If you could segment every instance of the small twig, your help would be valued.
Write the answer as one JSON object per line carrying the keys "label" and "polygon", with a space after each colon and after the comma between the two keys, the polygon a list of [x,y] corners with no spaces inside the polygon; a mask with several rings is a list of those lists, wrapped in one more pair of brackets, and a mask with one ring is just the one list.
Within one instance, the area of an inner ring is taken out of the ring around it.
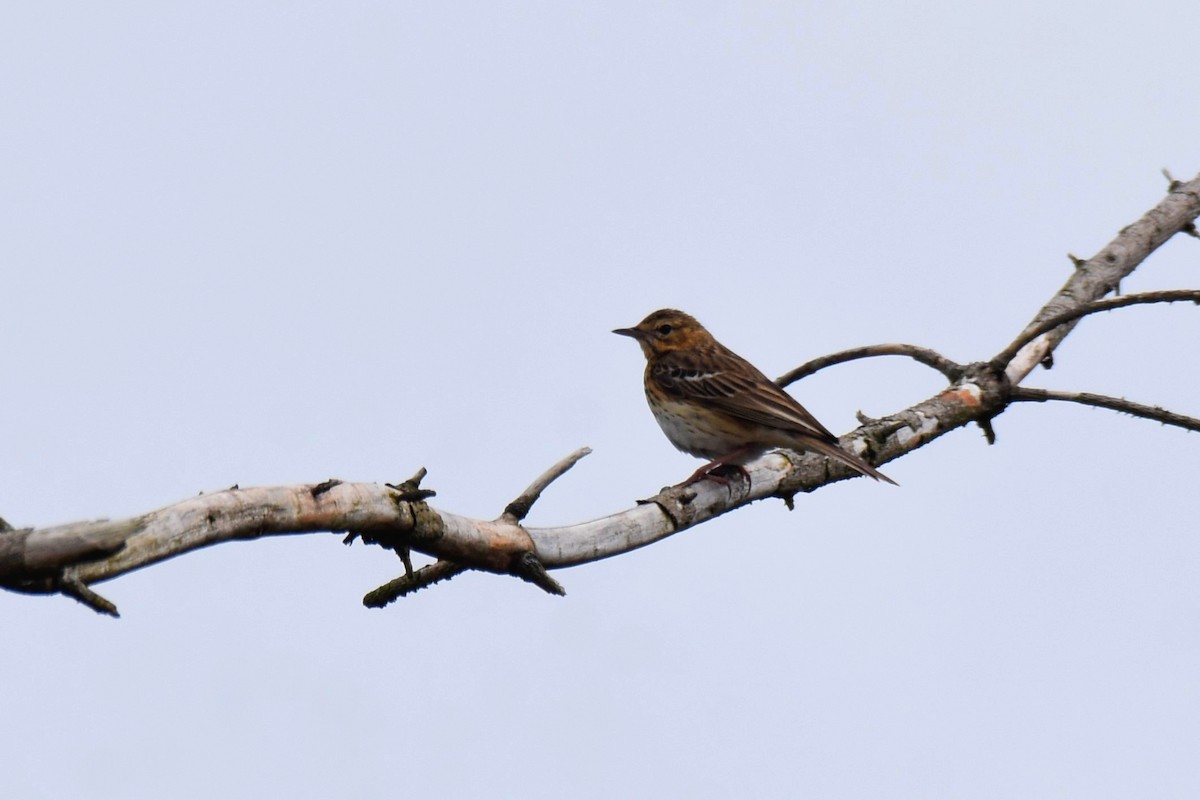
{"label": "small twig", "polygon": [[1092,314],[1132,305],[1152,303],[1165,303],[1189,301],[1200,304],[1200,290],[1168,290],[1142,293],[1098,300],[1084,304],[1055,315],[1036,325],[1029,328],[989,362],[995,370],[1004,370],[1012,360],[1024,347],[1038,338],[1071,321]]}
{"label": "small twig", "polygon": [[[530,484],[518,497],[508,504],[498,521],[519,527],[521,522],[529,513],[533,505],[549,485],[568,471],[581,459],[592,452],[589,447],[583,447],[573,452],[553,465]],[[526,551],[521,553],[512,560],[508,569],[509,573],[537,586],[548,593],[561,596],[566,594],[562,586],[549,575],[545,567],[534,552]],[[527,533],[521,528],[522,534],[528,537]]]}
{"label": "small twig", "polygon": [[785,387],[798,380],[827,367],[854,360],[872,357],[894,355],[907,356],[940,372],[951,382],[958,380],[964,372],[964,367],[931,349],[909,344],[893,343],[859,347],[838,352],[811,360],[777,378],[775,382],[781,387]]}
{"label": "small twig", "polygon": [[858,410],[855,415],[857,421],[863,426],[876,426],[871,438],[878,442],[882,442],[900,429],[906,427],[909,423],[902,419],[896,417],[872,418]]}
{"label": "small twig", "polygon": [[[1185,187],[1182,181],[1175,179],[1168,169],[1162,168],[1162,175],[1168,180],[1168,192],[1173,193],[1180,191]],[[1200,231],[1198,231],[1194,221],[1189,221],[1180,228],[1180,232],[1185,234],[1194,238],[1200,238]]]}
{"label": "small twig", "polygon": [[394,550],[400,558],[405,568],[405,577],[410,578],[414,577],[414,570],[411,558],[411,549],[407,547],[398,547]]}
{"label": "small twig", "polygon": [[543,564],[533,552],[526,552],[512,565],[512,573],[520,578],[541,588],[548,593],[559,596],[565,596],[565,589],[549,575]]}
{"label": "small twig", "polygon": [[98,613],[108,615],[116,618],[120,616],[115,604],[98,594],[77,578],[65,575],[61,575],[56,582],[62,594],[66,595],[91,608]]}
{"label": "small twig", "polygon": [[570,454],[549,468],[524,490],[518,497],[508,504],[501,516],[501,520],[514,524],[518,523],[526,517],[534,504],[539,498],[541,494],[551,483],[569,470],[581,459],[592,452],[589,447],[583,447]]}
{"label": "small twig", "polygon": [[373,590],[364,596],[363,601],[364,607],[381,608],[397,599],[444,580],[450,579],[466,570],[465,566],[454,562],[442,560],[423,567],[412,574],[395,579]]}
{"label": "small twig", "polygon": [[417,500],[421,501],[436,496],[436,491],[420,488],[420,483],[427,474],[426,467],[421,467],[412,477],[399,484],[384,483],[385,486],[399,493],[402,500]]}
{"label": "small twig", "polygon": [[313,486],[310,492],[313,498],[315,498],[344,483],[340,479],[332,478]]}
{"label": "small twig", "polygon": [[1012,401],[1028,401],[1032,402],[1059,401],[1072,402],[1104,408],[1148,419],[1192,431],[1200,432],[1200,419],[1174,413],[1157,406],[1149,406],[1120,398],[1088,393],[1067,392],[1024,387],[1014,387],[1011,394]]}
{"label": "small twig", "polygon": [[1162,175],[1168,180],[1168,191],[1173,192],[1179,189],[1183,185],[1180,181],[1174,178],[1170,171],[1166,168],[1162,168],[1161,171]]}

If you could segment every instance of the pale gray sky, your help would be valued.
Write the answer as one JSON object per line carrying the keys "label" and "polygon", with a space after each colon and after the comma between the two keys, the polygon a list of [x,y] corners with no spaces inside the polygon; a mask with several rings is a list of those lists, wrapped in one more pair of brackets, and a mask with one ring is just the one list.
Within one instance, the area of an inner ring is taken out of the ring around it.
{"label": "pale gray sky", "polygon": [[[391,3],[13,4],[0,25],[0,255],[3,271],[0,515],[19,526],[134,514],[230,484],[403,479],[424,464],[440,508],[490,518],[546,466],[582,444],[596,451],[543,497],[531,524],[571,523],[617,511],[690,473],[699,463],[672,450],[643,404],[638,349],[608,332],[666,304],[686,309],[771,376],[833,349],[883,341],[915,341],[963,361],[986,358],[1005,345],[1069,274],[1068,251],[1087,257],[1163,196],[1162,166],[1185,178],[1200,170],[1200,120],[1191,3],[1042,3],[969,4]],[[856,479],[783,504],[760,503],[632,555],[556,573],[570,594],[554,599],[519,581],[472,573],[378,611],[361,607],[362,594],[399,573],[394,557],[326,535],[220,546],[100,586],[125,616],[106,620],[67,599],[0,595],[7,644],[0,667],[0,745],[13,798],[465,797],[1192,798],[1200,788],[1200,544],[1194,497],[1200,438],[1143,421],[1076,407],[1025,406],[1001,416],[994,448],[972,427],[888,466],[900,489]],[[1129,309],[1085,322],[1029,384],[1105,392],[1199,414],[1195,307]],[[791,389],[832,430],[899,409],[939,389],[935,372],[880,359],[828,370]],[[1171,241],[1123,289],[1196,287],[1200,244]]]}

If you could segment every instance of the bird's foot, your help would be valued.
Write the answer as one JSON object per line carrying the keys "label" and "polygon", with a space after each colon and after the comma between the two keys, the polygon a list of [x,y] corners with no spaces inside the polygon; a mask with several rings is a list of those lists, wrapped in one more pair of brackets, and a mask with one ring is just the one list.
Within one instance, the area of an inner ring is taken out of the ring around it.
{"label": "bird's foot", "polygon": [[730,478],[720,473],[731,473],[745,480],[748,485],[750,481],[750,475],[743,465],[719,460],[704,465],[678,486],[686,487],[705,479],[711,480],[723,486],[729,487],[732,482]]}

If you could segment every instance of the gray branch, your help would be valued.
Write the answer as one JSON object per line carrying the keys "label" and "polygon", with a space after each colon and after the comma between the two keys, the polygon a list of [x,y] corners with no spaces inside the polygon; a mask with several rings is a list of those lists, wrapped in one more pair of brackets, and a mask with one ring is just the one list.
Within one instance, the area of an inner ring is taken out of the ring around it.
{"label": "gray branch", "polygon": [[950,381],[955,381],[963,376],[964,367],[931,349],[914,345],[890,343],[853,348],[811,360],[777,378],[775,382],[783,388],[826,367],[859,359],[882,356],[906,356],[940,372]]}
{"label": "gray branch", "polygon": [[1200,290],[1164,290],[1109,298],[1081,304],[1045,319],[1029,327],[1012,343],[992,359],[992,365],[997,368],[1005,368],[1022,349],[1043,335],[1050,333],[1061,326],[1074,323],[1085,316],[1135,305],[1162,303],[1191,302],[1200,305]]}
{"label": "gray branch", "polygon": [[[1116,290],[1122,280],[1132,273],[1150,254],[1177,233],[1195,231],[1194,221],[1200,213],[1200,177],[1184,182],[1169,179],[1168,196],[1137,221],[1121,230],[1118,236],[1091,258],[1084,261],[1075,260],[1075,270],[1063,286],[1036,314],[1023,333],[1032,329],[1046,320],[1096,300]],[[1059,326],[1026,345],[1008,362],[1007,375],[1012,384],[1018,383],[1040,363],[1050,366],[1052,353],[1079,321],[1075,321]]]}
{"label": "gray branch", "polygon": [[540,476],[515,499],[507,506],[502,516],[504,520],[513,523],[518,523],[526,517],[534,504],[553,481],[560,477],[572,468],[578,461],[592,452],[590,448],[585,447],[577,450],[565,457],[547,470]]}
{"label": "gray branch", "polygon": [[[0,529],[0,585],[15,591],[67,594],[104,613],[116,614],[115,608],[89,586],[202,547],[227,541],[319,532],[343,533],[392,550],[406,559],[409,549],[434,557],[438,562],[407,574],[370,594],[363,602],[376,606],[469,569],[518,576],[557,594],[562,590],[544,571],[594,561],[640,548],[757,500],[772,497],[785,499],[858,474],[843,465],[815,454],[772,451],[746,465],[745,479],[670,487],[633,507],[595,521],[554,528],[524,527],[522,520],[537,497],[583,455],[581,450],[548,470],[495,521],[476,520],[437,509],[426,503],[433,493],[419,486],[423,472],[399,486],[325,481],[321,484],[232,489],[192,498],[128,520],[85,522],[40,529]],[[1014,357],[1001,363],[987,361],[960,366],[925,348],[889,344],[886,353],[905,354],[944,372],[952,383],[931,398],[883,418],[869,420],[841,440],[843,446],[877,465],[893,460],[973,421],[991,432],[991,420],[1014,400],[1013,389],[1038,363],[1045,363],[1076,322],[1066,322],[1021,344],[1041,323],[1081,309],[1109,292],[1159,246],[1176,233],[1194,231],[1194,221],[1200,214],[1200,179],[1173,183],[1166,198],[1089,260],[1080,262],[1064,286],[1014,339]],[[859,348],[855,357],[885,354],[885,349]]]}
{"label": "gray branch", "polygon": [[1115,411],[1159,422],[1166,425],[1200,433],[1200,419],[1172,412],[1157,406],[1150,406],[1125,399],[1085,392],[1070,392],[1022,387],[1016,387],[1011,393],[1011,400],[1015,402],[1043,402],[1052,401],[1071,402]]}

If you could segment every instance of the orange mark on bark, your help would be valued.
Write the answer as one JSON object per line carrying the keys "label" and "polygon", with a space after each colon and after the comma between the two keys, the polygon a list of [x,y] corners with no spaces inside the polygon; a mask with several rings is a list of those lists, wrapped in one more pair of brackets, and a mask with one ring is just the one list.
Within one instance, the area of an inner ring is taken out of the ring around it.
{"label": "orange mark on bark", "polygon": [[977,408],[981,406],[981,398],[982,394],[978,387],[971,384],[965,385],[953,388],[942,393],[941,398],[951,402],[956,402],[970,408]]}

